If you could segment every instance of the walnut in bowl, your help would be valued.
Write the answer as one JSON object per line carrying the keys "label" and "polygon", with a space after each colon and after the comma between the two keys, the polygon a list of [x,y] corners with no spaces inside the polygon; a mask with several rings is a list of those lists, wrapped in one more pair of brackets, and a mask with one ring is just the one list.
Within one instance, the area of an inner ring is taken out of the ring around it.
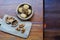
{"label": "walnut in bowl", "polygon": [[26,20],[30,19],[33,15],[33,13],[31,5],[29,4],[23,3],[25,4],[18,5],[17,10],[17,15],[20,19],[25,20]]}

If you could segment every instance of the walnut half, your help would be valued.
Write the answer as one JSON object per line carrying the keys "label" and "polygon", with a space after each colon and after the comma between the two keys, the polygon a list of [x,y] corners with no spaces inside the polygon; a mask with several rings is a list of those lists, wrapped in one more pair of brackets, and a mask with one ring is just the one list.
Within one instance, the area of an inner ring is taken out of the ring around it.
{"label": "walnut half", "polygon": [[25,32],[25,28],[22,28],[21,31],[23,34]]}
{"label": "walnut half", "polygon": [[16,19],[10,16],[9,16],[7,17],[6,18],[6,23],[10,24],[9,23],[11,24],[14,20]]}
{"label": "walnut half", "polygon": [[16,20],[15,20],[12,22],[12,26],[17,26],[18,25],[18,21]]}
{"label": "walnut half", "polygon": [[25,25],[24,24],[20,24],[19,27],[19,28],[23,28]]}

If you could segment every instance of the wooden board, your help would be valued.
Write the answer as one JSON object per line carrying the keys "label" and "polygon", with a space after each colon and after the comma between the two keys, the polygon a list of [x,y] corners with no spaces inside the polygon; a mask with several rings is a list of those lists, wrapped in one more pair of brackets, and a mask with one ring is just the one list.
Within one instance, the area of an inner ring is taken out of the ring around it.
{"label": "wooden board", "polygon": [[43,0],[0,0],[0,18],[4,18],[2,17],[6,14],[14,16],[16,16],[16,9],[19,3],[20,4],[25,2],[26,4],[26,2],[31,4],[31,5],[33,9],[34,15],[29,21],[31,21],[33,23],[31,31],[29,37],[26,39],[21,38],[16,36],[11,35],[0,31],[0,40],[43,40]]}

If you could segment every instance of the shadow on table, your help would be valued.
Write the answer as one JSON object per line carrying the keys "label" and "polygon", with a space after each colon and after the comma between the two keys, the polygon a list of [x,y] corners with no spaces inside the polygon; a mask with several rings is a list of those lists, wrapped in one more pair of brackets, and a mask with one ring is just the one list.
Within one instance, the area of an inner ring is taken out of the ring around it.
{"label": "shadow on table", "polygon": [[54,36],[55,40],[60,40],[60,36],[55,36],[55,38]]}

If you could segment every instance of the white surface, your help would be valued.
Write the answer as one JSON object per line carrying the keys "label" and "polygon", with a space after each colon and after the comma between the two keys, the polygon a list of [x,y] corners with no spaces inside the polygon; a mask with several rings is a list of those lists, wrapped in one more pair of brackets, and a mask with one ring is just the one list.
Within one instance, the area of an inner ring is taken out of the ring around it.
{"label": "white surface", "polygon": [[5,15],[3,19],[4,20],[0,19],[0,25],[1,23],[0,30],[14,35],[25,38],[27,38],[29,34],[31,27],[32,23],[30,22],[26,22],[28,21],[25,22],[21,22],[19,19],[15,18],[19,21],[18,24],[25,24],[25,27],[23,27],[27,30],[23,33],[20,32],[22,31],[17,31],[16,28],[17,27],[19,26],[13,27],[12,26],[5,23],[5,18],[9,15]]}

